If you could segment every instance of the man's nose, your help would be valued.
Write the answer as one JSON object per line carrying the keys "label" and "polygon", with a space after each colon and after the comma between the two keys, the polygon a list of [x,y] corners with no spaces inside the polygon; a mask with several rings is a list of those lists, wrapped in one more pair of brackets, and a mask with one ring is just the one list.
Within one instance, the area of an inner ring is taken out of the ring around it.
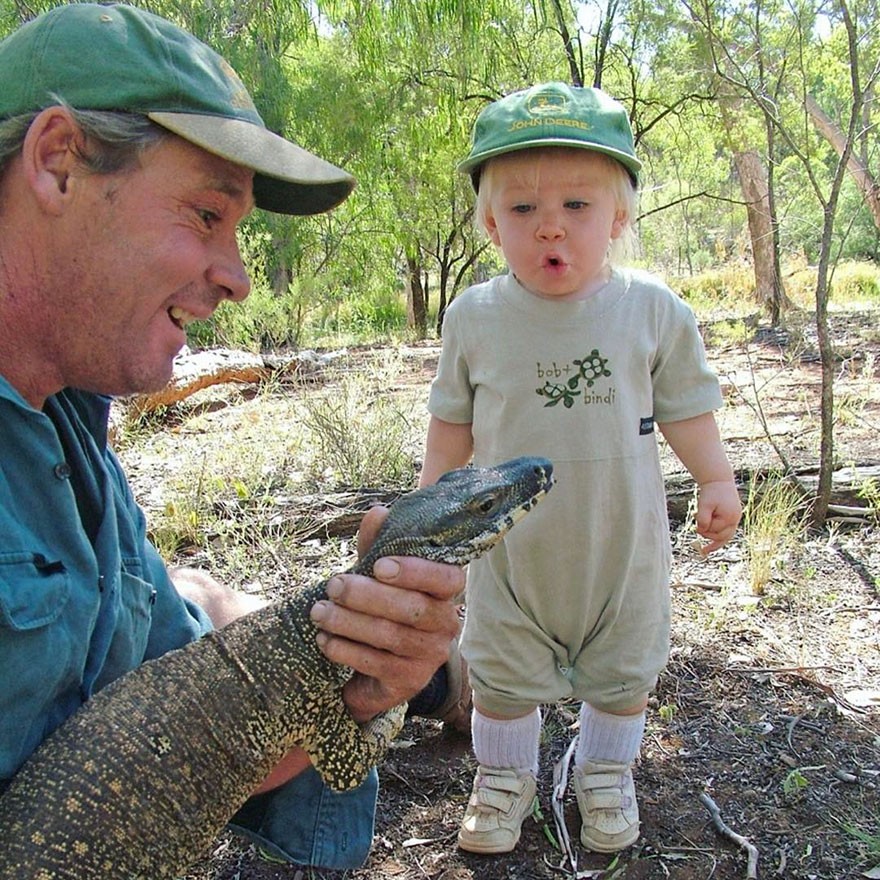
{"label": "man's nose", "polygon": [[244,300],[250,293],[250,280],[243,263],[237,241],[233,240],[218,249],[208,271],[208,279],[211,284],[224,289],[226,298],[236,302]]}

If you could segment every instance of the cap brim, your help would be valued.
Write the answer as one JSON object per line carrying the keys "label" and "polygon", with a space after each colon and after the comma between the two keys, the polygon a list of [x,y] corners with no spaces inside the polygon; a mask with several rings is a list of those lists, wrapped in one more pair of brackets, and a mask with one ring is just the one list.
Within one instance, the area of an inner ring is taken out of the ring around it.
{"label": "cap brim", "polygon": [[266,129],[244,120],[215,116],[155,111],[147,114],[154,122],[213,154],[253,170],[255,174],[253,189],[255,202],[258,207],[282,214],[307,215],[320,213],[329,210],[343,201],[355,187],[355,179],[345,171]]}
{"label": "cap brim", "polygon": [[584,149],[605,154],[617,160],[628,170],[635,182],[642,163],[628,153],[600,144],[591,143],[582,139],[550,138],[537,138],[537,139],[510,144],[469,156],[457,165],[457,171],[464,173],[471,173],[486,161],[497,156],[527,149],[558,146]]}

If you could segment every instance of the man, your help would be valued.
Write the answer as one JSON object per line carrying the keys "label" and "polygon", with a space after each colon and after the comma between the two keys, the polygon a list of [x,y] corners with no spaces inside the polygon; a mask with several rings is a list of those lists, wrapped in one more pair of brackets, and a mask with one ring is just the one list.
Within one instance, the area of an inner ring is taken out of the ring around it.
{"label": "man", "polygon": [[[311,214],[331,209],[348,195],[355,183],[347,173],[266,130],[243,84],[222,57],[162,18],[129,7],[83,4],[60,7],[28,23],[0,45],[0,560],[0,791],[39,744],[97,690],[140,664],[188,642],[254,608],[254,600],[221,585],[202,572],[178,570],[173,580],[145,535],[144,519],[105,437],[110,396],[155,390],[170,379],[173,358],[185,342],[186,323],[209,317],[221,300],[243,301],[250,288],[236,242],[236,228],[255,206],[286,214]],[[343,693],[352,717],[361,722],[421,692],[423,710],[466,714],[459,704],[458,656],[443,670],[459,622],[451,600],[464,586],[460,569],[416,559],[389,559],[376,564],[375,579],[346,574],[331,581],[331,600],[314,608],[326,656],[357,670]],[[302,751],[290,753],[236,817],[234,826],[291,861],[335,868],[358,866],[369,848],[377,787],[376,772],[355,792],[335,794],[325,789]],[[383,515],[371,512],[364,522],[363,541],[372,538]]]}

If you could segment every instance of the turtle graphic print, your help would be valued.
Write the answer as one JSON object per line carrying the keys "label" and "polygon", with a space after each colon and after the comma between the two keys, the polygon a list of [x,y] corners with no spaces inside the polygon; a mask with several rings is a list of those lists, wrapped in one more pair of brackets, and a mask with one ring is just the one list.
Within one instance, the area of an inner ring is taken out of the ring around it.
{"label": "turtle graphic print", "polygon": [[608,359],[602,357],[598,349],[594,348],[586,357],[571,361],[578,368],[576,374],[570,377],[564,384],[547,380],[543,386],[536,389],[536,394],[549,398],[543,406],[548,407],[557,406],[561,401],[564,407],[569,408],[573,406],[576,397],[583,393],[578,389],[581,382],[588,388],[592,388],[597,379],[613,375],[608,367]]}

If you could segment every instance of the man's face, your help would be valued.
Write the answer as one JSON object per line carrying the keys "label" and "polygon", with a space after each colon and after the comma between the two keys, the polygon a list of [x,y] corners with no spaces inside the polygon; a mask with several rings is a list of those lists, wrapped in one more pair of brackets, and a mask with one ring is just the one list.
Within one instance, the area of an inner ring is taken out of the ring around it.
{"label": "man's face", "polygon": [[208,318],[223,299],[244,300],[250,289],[236,240],[236,226],[252,209],[252,171],[215,156],[176,137],[170,137],[146,152],[136,170],[110,175],[90,175],[78,170],[74,182],[75,194],[58,230],[46,298],[45,332],[49,359],[64,385],[107,394],[125,394],[159,389],[171,378],[173,358],[186,342],[185,326],[189,321]]}

